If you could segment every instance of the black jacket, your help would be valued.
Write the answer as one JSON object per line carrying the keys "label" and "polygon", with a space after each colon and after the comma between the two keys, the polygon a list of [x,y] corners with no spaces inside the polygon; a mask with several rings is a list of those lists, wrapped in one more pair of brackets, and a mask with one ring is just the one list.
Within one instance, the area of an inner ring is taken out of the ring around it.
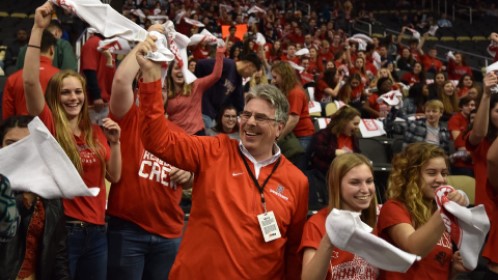
{"label": "black jacket", "polygon": [[[70,279],[68,267],[65,220],[61,200],[55,199],[49,200],[43,199],[43,203],[45,211],[45,225],[42,240],[39,244],[40,250],[35,271],[37,280],[47,280]],[[9,241],[0,243],[0,280],[5,280],[16,279],[18,273],[21,267],[25,252],[27,228],[30,222],[33,210],[26,210],[22,203],[22,195],[16,196],[17,208],[21,216],[21,222],[18,228],[16,236]]]}

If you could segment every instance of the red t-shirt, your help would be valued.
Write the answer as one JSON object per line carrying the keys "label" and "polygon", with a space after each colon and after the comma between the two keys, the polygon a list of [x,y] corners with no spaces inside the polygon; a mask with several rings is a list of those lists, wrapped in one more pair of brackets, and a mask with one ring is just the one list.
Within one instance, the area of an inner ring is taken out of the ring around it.
{"label": "red t-shirt", "polygon": [[285,54],[280,57],[281,62],[282,61],[291,61],[296,64],[299,65],[300,65],[300,58],[297,56],[292,57],[294,58],[290,58]]}
{"label": "red t-shirt", "polygon": [[406,72],[401,78],[401,81],[407,83],[407,85],[412,85],[416,83],[421,82],[419,76],[414,74],[410,72]]}
{"label": "red t-shirt", "polygon": [[309,115],[308,102],[304,91],[300,85],[296,85],[292,90],[290,90],[287,97],[290,105],[289,114],[293,114],[299,116],[299,120],[295,128],[294,127],[293,133],[298,137],[311,136],[314,132],[314,126]]}
{"label": "red t-shirt", "polygon": [[486,242],[483,249],[482,255],[494,263],[498,263],[498,254],[496,254],[496,250],[498,247],[498,214],[495,212],[498,207],[498,193],[494,192],[492,187],[490,183],[486,180],[486,188],[490,196],[490,199],[494,201],[493,209],[491,214],[487,213],[490,220],[491,225]]}
{"label": "red t-shirt", "polygon": [[[460,130],[462,134],[463,133],[467,130],[469,122],[467,118],[460,112],[452,115],[448,122],[448,129],[450,132],[454,130]],[[465,147],[465,141],[464,143],[463,138],[460,142],[456,142],[456,139],[452,139],[455,140],[455,148]]]}
{"label": "red t-shirt", "polygon": [[353,151],[353,140],[351,136],[346,136],[342,134],[340,134],[337,139],[337,147],[338,149],[342,149],[346,148],[350,150],[351,151]]}
{"label": "red t-shirt", "polygon": [[[445,231],[436,245],[428,255],[424,257],[419,261],[415,262],[406,273],[402,273],[386,271],[381,271],[379,279],[394,280],[409,280],[414,279],[434,280],[449,279],[451,268],[451,262],[453,253],[451,239],[450,235]],[[377,228],[378,236],[395,245],[393,241],[387,233],[387,229],[391,227],[402,223],[413,224],[411,215],[402,203],[391,199],[382,206],[378,219]]]}
{"label": "red t-shirt", "polygon": [[468,92],[470,89],[471,88],[463,87],[461,88],[459,88],[457,92],[458,99],[459,98],[460,98],[468,94]]}
{"label": "red t-shirt", "polygon": [[[23,76],[23,71],[22,69],[8,76],[4,89],[2,105],[2,116],[4,120],[11,116],[20,115],[29,115],[26,105],[26,100],[24,94]],[[60,71],[60,70],[52,65],[52,60],[45,56],[40,56],[40,74],[39,79],[42,90],[44,94],[49,81],[56,73]]]}
{"label": "red t-shirt", "polygon": [[[359,279],[372,280],[377,279],[378,273],[378,269],[367,263],[364,259],[349,252],[335,248],[332,253],[330,260],[330,264],[325,280],[340,280]],[[318,249],[321,240],[326,233],[325,226],[326,219],[329,213],[329,208],[325,208],[309,218],[304,227],[299,251],[303,253],[306,248]]]}
{"label": "red t-shirt", "polygon": [[422,57],[422,64],[426,72],[430,70],[434,70],[435,72],[439,72],[443,65],[441,61],[438,59],[430,56],[426,54],[425,53]]}
{"label": "red t-shirt", "polygon": [[111,90],[113,78],[116,70],[115,66],[111,67],[106,66],[107,62],[106,56],[97,50],[99,43],[102,39],[95,35],[92,35],[86,42],[83,46],[81,50],[81,68],[80,66],[81,71],[87,70],[91,70],[96,71],[98,83],[100,90],[101,98],[107,103],[110,99]]}
{"label": "red t-shirt", "polygon": [[113,184],[110,189],[107,213],[111,216],[120,218],[136,224],[148,232],[167,238],[176,238],[181,235],[183,226],[183,212],[179,205],[182,193],[182,187],[171,185],[169,174],[172,166],[158,158],[144,149],[141,139],[141,127],[139,111],[134,104],[124,117],[118,120],[111,114],[111,118],[115,120],[121,127],[121,148],[123,165],[121,178],[119,182]]}
{"label": "red t-shirt", "polygon": [[[105,164],[110,158],[110,149],[105,136],[101,129],[98,125],[92,125],[93,138],[103,147],[100,157],[105,161],[102,163],[98,156],[88,148],[83,135],[79,136],[74,136],[79,152],[83,169],[82,178],[87,187],[99,187],[100,191],[96,197],[86,196],[77,197],[73,199],[64,199],[63,203],[65,215],[71,218],[94,224],[105,225],[106,190],[105,183]],[[46,104],[43,110],[39,117],[47,127],[52,134],[56,136],[55,125],[52,113]]]}
{"label": "red t-shirt", "polygon": [[448,75],[448,80],[460,80],[460,78],[464,75],[469,74],[467,75],[473,76],[471,68],[469,66],[461,65],[456,65],[454,61],[455,60],[450,59],[448,62],[448,67],[447,71]]}

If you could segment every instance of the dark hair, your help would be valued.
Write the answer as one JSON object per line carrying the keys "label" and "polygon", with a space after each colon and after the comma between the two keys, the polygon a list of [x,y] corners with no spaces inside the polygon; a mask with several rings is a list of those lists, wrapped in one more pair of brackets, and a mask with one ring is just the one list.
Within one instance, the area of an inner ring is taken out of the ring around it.
{"label": "dark hair", "polygon": [[61,25],[60,21],[56,20],[52,20],[48,27],[45,29],[49,30],[53,28],[56,28],[60,30],[61,31],[63,31],[62,25]]}
{"label": "dark hair", "polygon": [[468,95],[464,95],[466,96],[462,96],[459,101],[458,106],[460,108],[461,108],[468,104],[472,101],[476,101],[474,100],[476,99]]}
{"label": "dark hair", "polygon": [[332,88],[336,86],[335,76],[336,76],[337,69],[335,68],[331,69],[329,69],[325,70],[323,74],[322,79],[328,86]]}
{"label": "dark hair", "polygon": [[42,36],[40,48],[40,52],[45,53],[51,48],[49,47],[55,46],[57,40],[52,33],[47,30],[44,30]]}
{"label": "dark hair", "polygon": [[412,99],[417,107],[417,111],[422,110],[422,109],[424,105],[428,100],[428,96],[423,95],[423,87],[426,85],[422,83],[415,83],[410,87],[408,97]]}
{"label": "dark hair", "polygon": [[261,59],[260,59],[256,53],[252,52],[247,52],[249,53],[239,55],[239,60],[242,61],[246,61],[251,63],[255,66],[257,70],[260,70],[262,65]]}
{"label": "dark hair", "polygon": [[32,121],[34,117],[33,116],[25,115],[20,115],[16,116],[12,116],[3,121],[0,126],[0,147],[3,142],[4,138],[8,131],[12,129],[17,127],[22,128],[26,128],[28,127],[28,123]]}
{"label": "dark hair", "polygon": [[[238,116],[238,112],[235,106],[231,105],[232,104],[227,104],[222,107],[216,119],[216,124],[214,128],[215,131],[220,133],[224,133],[223,128],[222,119],[224,114],[226,110],[235,110],[235,111]],[[234,129],[236,130],[234,131],[238,131],[238,127],[237,123]]]}

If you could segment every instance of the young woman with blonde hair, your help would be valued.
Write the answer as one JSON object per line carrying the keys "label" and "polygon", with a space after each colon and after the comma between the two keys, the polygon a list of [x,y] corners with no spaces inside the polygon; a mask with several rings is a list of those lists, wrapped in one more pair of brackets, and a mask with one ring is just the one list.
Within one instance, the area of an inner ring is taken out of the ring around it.
{"label": "young woman with blonde hair", "polygon": [[457,95],[457,90],[451,80],[447,80],[439,90],[438,95],[439,99],[443,103],[444,109],[442,119],[444,121],[448,121],[454,113],[459,112],[459,108],[458,103],[459,103],[459,99]]}
{"label": "young woman with blonde hair", "polygon": [[105,225],[106,191],[105,178],[112,182],[120,181],[121,173],[120,128],[116,123],[107,118],[103,119],[102,124],[103,129],[91,123],[88,111],[88,97],[85,90],[86,86],[85,79],[75,71],[62,71],[53,76],[47,87],[45,100],[39,81],[40,70],[39,61],[40,43],[43,30],[50,24],[53,7],[49,1],[44,4],[36,9],[34,23],[26,54],[26,61],[30,61],[24,65],[23,76],[26,100],[28,110],[31,115],[39,116],[65,151],[81,175],[87,186],[92,187],[96,186],[100,187],[100,193],[95,197],[79,197],[72,199],[64,199],[63,203],[68,233],[68,253],[70,274],[73,279],[106,279],[107,261],[107,241]]}
{"label": "young woman with blonde hair", "polygon": [[330,166],[328,178],[329,205],[311,217],[305,225],[301,245],[299,250],[303,252],[303,262],[302,279],[377,279],[378,269],[372,266],[360,257],[349,252],[338,249],[331,242],[325,230],[325,222],[327,217],[332,209],[337,209],[361,212],[361,220],[371,227],[375,227],[377,204],[375,200],[376,195],[372,167],[370,162],[364,155],[351,153],[336,157]]}

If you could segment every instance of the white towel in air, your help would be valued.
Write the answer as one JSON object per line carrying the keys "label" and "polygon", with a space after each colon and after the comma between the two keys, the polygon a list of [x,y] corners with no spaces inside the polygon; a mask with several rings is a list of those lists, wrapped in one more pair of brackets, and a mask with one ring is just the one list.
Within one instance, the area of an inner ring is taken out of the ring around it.
{"label": "white towel in air", "polygon": [[459,249],[463,260],[463,264],[466,269],[473,270],[476,268],[480,251],[485,241],[486,236],[490,228],[490,222],[483,204],[470,208],[462,206],[453,201],[451,201],[445,196],[455,189],[452,186],[444,185],[436,189],[436,202],[440,208],[442,217],[448,232]]}
{"label": "white towel in air", "polygon": [[99,187],[87,187],[73,164],[48,130],[38,117],[28,124],[30,135],[17,142],[10,145],[4,148],[0,149],[0,173],[4,174],[10,181],[12,189],[18,191],[32,192],[44,198],[73,198],[77,196],[97,196],[100,190]]}
{"label": "white towel in air", "polygon": [[[143,28],[113,9],[110,5],[101,3],[100,0],[50,0],[51,2],[76,15],[80,18],[85,21],[94,29],[99,33],[106,38],[118,37],[127,41],[143,41],[147,38],[148,32]],[[173,60],[174,56],[168,48],[167,40],[163,34],[154,31],[150,33],[157,37],[156,46],[157,44],[157,51],[149,54],[146,57],[152,60],[162,62],[167,62]]]}

